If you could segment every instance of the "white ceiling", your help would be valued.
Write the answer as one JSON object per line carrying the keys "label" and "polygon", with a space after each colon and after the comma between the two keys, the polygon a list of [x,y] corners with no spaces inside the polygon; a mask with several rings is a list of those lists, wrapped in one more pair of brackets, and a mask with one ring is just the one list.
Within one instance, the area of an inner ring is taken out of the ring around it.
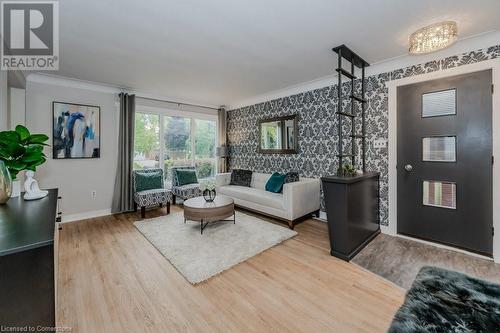
{"label": "white ceiling", "polygon": [[330,75],[336,58],[331,51],[332,47],[344,43],[372,64],[407,53],[407,39],[409,34],[420,27],[443,20],[454,20],[458,22],[460,39],[500,28],[500,0],[414,0],[364,0],[360,1],[342,0],[177,0],[60,0],[60,70],[57,75],[113,85],[138,91],[211,105],[232,104],[250,97]]}

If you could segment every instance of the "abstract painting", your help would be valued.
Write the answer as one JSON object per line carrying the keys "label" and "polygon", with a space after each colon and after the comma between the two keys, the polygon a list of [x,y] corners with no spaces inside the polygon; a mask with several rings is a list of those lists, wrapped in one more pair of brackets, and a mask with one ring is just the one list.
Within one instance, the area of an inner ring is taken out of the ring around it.
{"label": "abstract painting", "polygon": [[100,158],[100,106],[95,106],[69,103],[59,102],[53,102],[53,159]]}

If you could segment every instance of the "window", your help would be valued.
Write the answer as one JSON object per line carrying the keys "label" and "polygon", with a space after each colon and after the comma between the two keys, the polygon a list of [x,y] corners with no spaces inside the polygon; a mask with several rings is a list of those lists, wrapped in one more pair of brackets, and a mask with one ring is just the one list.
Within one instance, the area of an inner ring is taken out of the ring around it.
{"label": "window", "polygon": [[216,172],[217,160],[215,156],[215,150],[217,143],[217,115],[200,115],[184,112],[142,107],[147,111],[136,112],[135,124],[134,169],[155,168],[159,167],[164,170],[166,181],[171,182],[171,175],[170,168],[177,166],[195,166],[199,179],[213,177]]}
{"label": "window", "polygon": [[171,173],[169,171],[171,167],[186,166],[192,166],[192,151],[191,128],[191,118],[163,116],[163,149],[164,147],[163,156],[163,165],[166,172],[165,176],[167,180],[171,181]]}
{"label": "window", "polygon": [[452,209],[456,209],[456,184],[452,182],[436,181],[429,181],[425,180],[427,181],[423,181],[423,204],[427,206],[432,206],[436,207]]}
{"label": "window", "polygon": [[422,161],[441,162],[456,162],[456,136],[438,136],[436,137],[424,137],[422,140]]}
{"label": "window", "polygon": [[207,178],[215,176],[216,156],[215,158],[216,140],[216,122],[208,120],[195,119],[195,145],[194,154],[196,170],[199,178]]}
{"label": "window", "polygon": [[134,154],[133,169],[155,168],[159,167],[160,137],[159,116],[154,114],[136,113],[135,118],[135,131]]}
{"label": "window", "polygon": [[434,92],[426,93],[422,95],[422,117],[431,117],[451,115],[456,115],[456,89],[451,89],[449,90],[440,91]]}

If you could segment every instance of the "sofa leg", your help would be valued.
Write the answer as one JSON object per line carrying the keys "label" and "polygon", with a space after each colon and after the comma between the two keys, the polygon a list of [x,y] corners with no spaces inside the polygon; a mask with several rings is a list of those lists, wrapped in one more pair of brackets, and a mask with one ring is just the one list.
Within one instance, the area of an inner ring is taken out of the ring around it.
{"label": "sofa leg", "polygon": [[174,194],[172,197],[172,204],[175,205],[176,205],[176,197]]}
{"label": "sofa leg", "polygon": [[145,206],[142,206],[141,209],[141,218],[145,218]]}
{"label": "sofa leg", "polygon": [[166,207],[167,205],[167,215],[170,214],[170,202],[167,202]]}
{"label": "sofa leg", "polygon": [[288,222],[289,228],[293,230],[294,228],[294,221],[293,220],[289,220]]}
{"label": "sofa leg", "polygon": [[313,213],[316,218],[319,218],[320,216],[320,210],[318,210]]}

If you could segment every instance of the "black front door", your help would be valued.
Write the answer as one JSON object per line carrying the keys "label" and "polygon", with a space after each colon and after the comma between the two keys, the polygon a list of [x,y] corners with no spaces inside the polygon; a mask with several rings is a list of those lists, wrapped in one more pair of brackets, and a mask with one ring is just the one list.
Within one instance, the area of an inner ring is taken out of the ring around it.
{"label": "black front door", "polygon": [[398,233],[446,244],[491,256],[493,242],[492,225],[492,71],[489,70],[398,87],[397,101],[398,105],[397,179],[398,197]]}

